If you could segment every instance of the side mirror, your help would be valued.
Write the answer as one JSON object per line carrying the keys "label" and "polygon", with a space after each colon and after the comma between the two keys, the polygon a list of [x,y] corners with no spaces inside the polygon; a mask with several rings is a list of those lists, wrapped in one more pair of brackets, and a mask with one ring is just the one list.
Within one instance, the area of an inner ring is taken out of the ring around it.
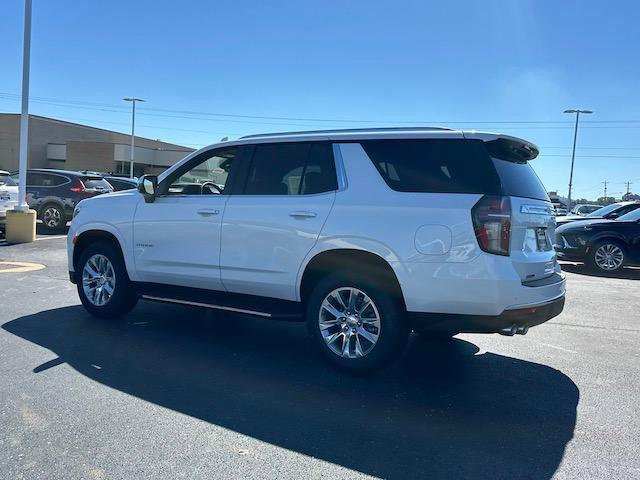
{"label": "side mirror", "polygon": [[612,212],[612,214],[611,212],[607,218],[612,219],[618,218],[620,215],[616,212]]}
{"label": "side mirror", "polygon": [[156,196],[158,188],[158,177],[155,175],[143,175],[140,179],[138,183],[138,190],[144,197],[146,203],[151,203],[155,201]]}

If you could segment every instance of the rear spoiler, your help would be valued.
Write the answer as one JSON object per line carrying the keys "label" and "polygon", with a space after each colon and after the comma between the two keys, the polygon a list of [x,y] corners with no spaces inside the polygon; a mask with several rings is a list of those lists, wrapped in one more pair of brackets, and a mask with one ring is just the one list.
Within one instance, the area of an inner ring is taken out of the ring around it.
{"label": "rear spoiler", "polygon": [[465,139],[471,139],[483,140],[490,156],[503,160],[510,161],[516,163],[525,163],[536,158],[539,153],[538,147],[534,144],[518,138],[505,135],[490,134],[482,132],[464,132]]}

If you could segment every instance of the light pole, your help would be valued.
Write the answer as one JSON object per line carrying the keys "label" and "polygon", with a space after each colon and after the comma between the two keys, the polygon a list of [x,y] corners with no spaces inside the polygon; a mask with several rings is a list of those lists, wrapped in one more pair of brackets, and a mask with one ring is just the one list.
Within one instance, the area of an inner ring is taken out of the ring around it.
{"label": "light pole", "polygon": [[5,240],[9,243],[23,243],[35,241],[36,236],[36,211],[29,209],[27,201],[26,183],[28,160],[28,134],[29,114],[28,110],[29,100],[30,56],[31,32],[32,0],[25,0],[23,55],[22,95],[20,125],[19,150],[18,204],[12,209],[6,211],[6,225]]}
{"label": "light pole", "polygon": [[577,135],[579,119],[580,114],[590,114],[594,113],[590,110],[572,109],[566,109],[563,113],[575,113],[576,115],[574,134],[572,156],[570,174],[568,194],[568,210],[571,210],[572,198],[572,182],[574,166]]}
{"label": "light pole", "polygon": [[145,100],[139,98],[131,97],[127,97],[122,100],[132,103],[132,116],[131,139],[130,162],[130,178],[134,177],[133,172],[134,174],[134,159],[135,137],[135,114],[136,102],[145,102]]}
{"label": "light pole", "polygon": [[22,98],[20,124],[19,157],[19,187],[18,204],[14,209],[24,212],[28,211],[28,205],[26,199],[26,186],[27,168],[28,146],[28,131],[29,115],[28,111],[29,101],[30,57],[32,0],[25,0],[24,36],[23,49],[23,66],[22,89]]}

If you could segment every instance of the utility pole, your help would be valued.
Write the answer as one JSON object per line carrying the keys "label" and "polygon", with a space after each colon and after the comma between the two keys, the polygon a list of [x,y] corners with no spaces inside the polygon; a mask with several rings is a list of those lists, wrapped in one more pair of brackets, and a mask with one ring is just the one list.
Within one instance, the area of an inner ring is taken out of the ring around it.
{"label": "utility pole", "polygon": [[630,185],[634,182],[626,181],[628,182],[623,182],[625,183],[627,188],[626,191],[627,196],[630,192]]}
{"label": "utility pole", "polygon": [[572,206],[572,183],[574,166],[576,145],[579,120],[580,113],[587,114],[594,113],[590,110],[572,109],[568,109],[563,112],[566,113],[575,113],[576,115],[573,143],[572,157],[571,164],[569,184],[568,195],[568,209],[570,210]]}
{"label": "utility pole", "polygon": [[605,181],[601,182],[604,184],[604,201],[606,201],[607,195],[607,185],[609,182],[605,180]]}
{"label": "utility pole", "polygon": [[145,100],[139,98],[133,97],[127,97],[122,100],[132,103],[132,116],[131,139],[130,162],[130,173],[129,171],[130,178],[134,178],[134,160],[135,138],[135,116],[136,102],[145,102]]}

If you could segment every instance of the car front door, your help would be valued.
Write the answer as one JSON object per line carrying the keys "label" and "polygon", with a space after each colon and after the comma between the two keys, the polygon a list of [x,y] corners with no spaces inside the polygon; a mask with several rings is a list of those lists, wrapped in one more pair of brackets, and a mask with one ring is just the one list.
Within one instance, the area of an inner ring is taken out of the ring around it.
{"label": "car front door", "polygon": [[133,244],[136,272],[140,281],[219,290],[224,290],[220,278],[220,242],[221,222],[231,187],[235,161],[238,151],[237,147],[227,147],[204,152],[187,162],[168,176],[160,183],[155,201],[150,203],[139,202],[135,215],[133,233],[134,239]]}
{"label": "car front door", "polygon": [[230,196],[225,212],[222,230],[221,263],[222,282],[228,291],[292,300],[296,298],[296,281],[299,267],[316,242],[334,202],[337,185],[335,166],[331,143],[274,143],[255,146],[243,174],[244,186],[240,194]]}

